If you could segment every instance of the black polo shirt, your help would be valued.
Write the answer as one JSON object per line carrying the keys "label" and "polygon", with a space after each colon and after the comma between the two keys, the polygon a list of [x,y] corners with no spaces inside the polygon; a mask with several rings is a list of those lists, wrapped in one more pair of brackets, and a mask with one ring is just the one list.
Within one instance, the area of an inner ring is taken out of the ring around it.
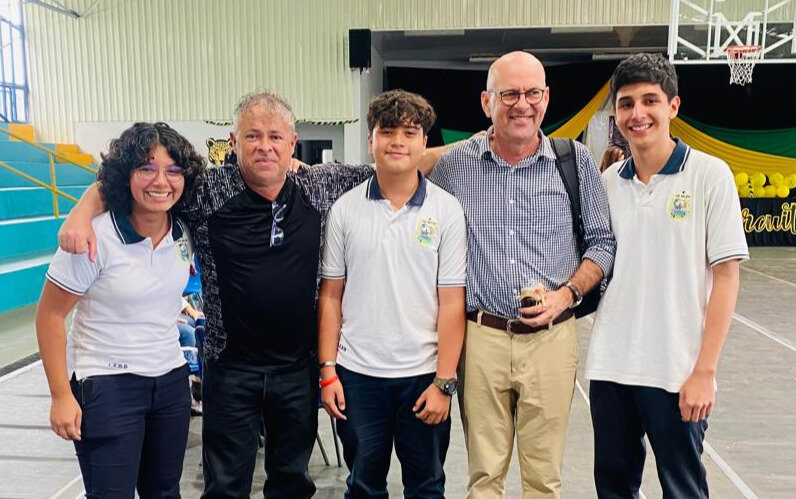
{"label": "black polo shirt", "polygon": [[231,199],[208,220],[210,245],[216,263],[222,315],[227,336],[227,345],[219,360],[233,359],[252,364],[278,367],[291,365],[315,347],[317,334],[315,309],[316,279],[320,246],[321,216],[305,197],[292,179],[288,179],[276,199],[277,204],[284,207],[284,218],[277,226],[285,232],[280,245],[272,247],[270,243],[274,222],[272,203],[248,188]]}

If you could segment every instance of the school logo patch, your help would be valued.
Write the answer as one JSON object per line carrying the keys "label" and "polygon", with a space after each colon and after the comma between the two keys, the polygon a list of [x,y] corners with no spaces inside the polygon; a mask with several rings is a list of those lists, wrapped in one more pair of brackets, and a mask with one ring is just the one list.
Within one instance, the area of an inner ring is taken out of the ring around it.
{"label": "school logo patch", "polygon": [[692,203],[691,195],[686,193],[684,190],[683,192],[673,194],[668,205],[668,211],[670,219],[677,221],[683,220],[691,214]]}
{"label": "school logo patch", "polygon": [[439,221],[431,217],[421,218],[417,220],[414,238],[419,245],[427,247],[432,247],[436,246],[439,228]]}

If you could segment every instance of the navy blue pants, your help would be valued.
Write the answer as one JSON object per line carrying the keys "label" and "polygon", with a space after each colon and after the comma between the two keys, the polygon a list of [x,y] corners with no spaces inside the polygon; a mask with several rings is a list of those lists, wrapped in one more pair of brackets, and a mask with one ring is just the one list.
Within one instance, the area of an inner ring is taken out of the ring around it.
{"label": "navy blue pants", "polygon": [[300,499],[312,497],[316,489],[308,473],[308,465],[317,434],[318,412],[318,371],[313,362],[297,370],[288,372],[259,372],[205,361],[203,375],[203,470],[205,486],[202,498],[250,498],[260,430],[264,424],[265,434],[265,466],[266,477],[263,493],[266,499]]}
{"label": "navy blue pants", "polygon": [[82,409],[81,441],[74,441],[87,498],[133,498],[136,488],[141,498],[180,498],[179,487],[189,427],[191,401],[188,380],[189,371],[186,364],[158,377],[147,377],[129,374],[92,376],[79,381],[72,379],[71,388]]}
{"label": "navy blue pants", "polygon": [[648,437],[655,456],[658,475],[663,491],[663,498],[680,498],[699,499],[708,497],[708,488],[705,469],[701,461],[704,437],[708,426],[706,420],[697,423],[683,422],[679,408],[679,394],[656,388],[625,385],[602,381],[590,381],[590,398],[595,447],[594,462],[595,485],[599,497],[605,499],[638,498],[646,454],[644,435]]}
{"label": "navy blue pants", "polygon": [[445,477],[443,467],[449,444],[451,424],[450,418],[438,425],[427,425],[417,418],[412,409],[419,396],[427,389],[434,379],[435,373],[405,378],[380,378],[355,373],[338,365],[337,371],[344,389],[347,421],[339,420],[336,426],[344,448],[344,457],[350,473],[347,479],[346,499],[374,498],[387,498],[387,477],[394,443],[396,454],[401,464],[404,498],[444,498]]}

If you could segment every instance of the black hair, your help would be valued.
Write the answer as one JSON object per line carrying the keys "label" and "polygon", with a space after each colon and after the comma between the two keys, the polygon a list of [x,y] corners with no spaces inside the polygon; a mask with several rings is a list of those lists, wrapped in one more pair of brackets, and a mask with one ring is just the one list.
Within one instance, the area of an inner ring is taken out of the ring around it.
{"label": "black hair", "polygon": [[678,83],[676,71],[670,61],[660,54],[639,53],[621,61],[614,71],[611,82],[611,102],[615,105],[618,91],[621,87],[638,83],[646,83],[659,84],[670,102],[678,93]]}
{"label": "black hair", "polygon": [[430,103],[420,95],[398,89],[384,92],[373,98],[369,103],[367,117],[369,134],[377,126],[391,128],[409,124],[418,124],[422,129],[426,136],[436,120],[436,114]]}
{"label": "black hair", "polygon": [[188,140],[165,123],[147,123],[140,122],[123,131],[119,138],[111,140],[108,152],[101,154],[102,161],[97,176],[99,191],[107,210],[130,214],[132,207],[132,195],[129,183],[131,170],[149,163],[150,154],[158,145],[162,145],[176,164],[184,170],[185,183],[183,193],[175,206],[181,205],[182,201],[189,197],[197,177],[205,169],[205,160],[197,152]]}

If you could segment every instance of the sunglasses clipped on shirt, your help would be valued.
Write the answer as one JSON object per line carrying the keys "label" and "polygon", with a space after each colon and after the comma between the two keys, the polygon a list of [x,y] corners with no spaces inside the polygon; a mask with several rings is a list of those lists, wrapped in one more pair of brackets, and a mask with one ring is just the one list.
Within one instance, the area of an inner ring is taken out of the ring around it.
{"label": "sunglasses clipped on shirt", "polygon": [[284,220],[285,212],[287,206],[283,204],[280,204],[275,201],[271,205],[273,218],[270,237],[270,247],[276,247],[281,246],[284,240],[284,230],[278,225]]}

